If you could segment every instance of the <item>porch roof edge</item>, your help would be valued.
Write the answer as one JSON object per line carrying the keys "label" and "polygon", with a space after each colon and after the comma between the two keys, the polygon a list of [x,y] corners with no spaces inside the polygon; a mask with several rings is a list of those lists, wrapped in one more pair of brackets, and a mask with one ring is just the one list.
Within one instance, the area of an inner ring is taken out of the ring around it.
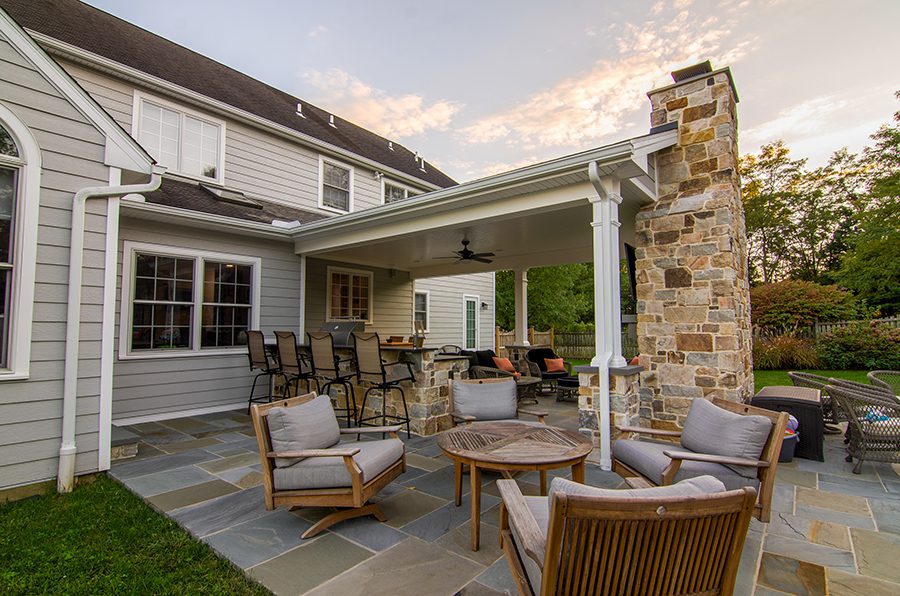
{"label": "porch roof edge", "polygon": [[645,146],[666,137],[674,137],[678,132],[666,130],[624,140],[611,144],[468,182],[451,187],[419,195],[414,198],[387,204],[381,206],[306,224],[290,231],[294,240],[318,233],[330,232],[364,223],[370,225],[389,218],[412,213],[438,205],[510,186],[524,183],[532,179],[577,171],[592,162],[603,162],[610,163],[627,160]]}

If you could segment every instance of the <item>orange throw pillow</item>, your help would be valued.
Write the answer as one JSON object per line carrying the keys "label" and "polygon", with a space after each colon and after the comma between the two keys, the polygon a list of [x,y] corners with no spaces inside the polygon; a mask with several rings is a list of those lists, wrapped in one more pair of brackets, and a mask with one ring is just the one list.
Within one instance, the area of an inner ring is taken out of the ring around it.
{"label": "orange throw pillow", "polygon": [[511,373],[515,373],[516,371],[514,367],[509,358],[492,357],[492,359],[496,367],[501,370]]}
{"label": "orange throw pillow", "polygon": [[640,356],[635,356],[629,363],[629,365],[638,365],[640,364],[639,357]]}
{"label": "orange throw pillow", "polygon": [[555,359],[545,358],[545,364],[548,372],[567,372],[565,366],[564,359],[560,358]]}

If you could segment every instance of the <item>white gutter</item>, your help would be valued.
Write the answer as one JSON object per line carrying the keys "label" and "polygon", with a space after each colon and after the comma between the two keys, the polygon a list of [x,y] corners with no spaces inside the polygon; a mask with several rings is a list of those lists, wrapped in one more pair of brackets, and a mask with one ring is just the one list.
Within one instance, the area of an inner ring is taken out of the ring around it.
{"label": "white gutter", "polygon": [[150,181],[144,184],[82,188],[76,193],[73,202],[72,211],[67,308],[65,362],[64,373],[62,438],[59,453],[57,488],[59,492],[71,492],[74,485],[76,446],[77,383],[78,379],[82,279],[85,216],[87,201],[91,199],[117,197],[136,193],[153,192],[161,186],[163,168],[154,166]]}

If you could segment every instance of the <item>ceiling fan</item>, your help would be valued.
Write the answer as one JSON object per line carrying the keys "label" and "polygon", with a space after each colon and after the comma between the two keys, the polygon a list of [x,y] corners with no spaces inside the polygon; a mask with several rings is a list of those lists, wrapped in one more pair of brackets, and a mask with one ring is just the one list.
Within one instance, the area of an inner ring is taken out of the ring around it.
{"label": "ceiling fan", "polygon": [[440,257],[435,257],[438,259],[455,259],[459,262],[466,261],[474,261],[482,263],[491,263],[493,260],[485,257],[495,257],[493,252],[476,253],[468,248],[470,241],[465,238],[462,242],[463,248],[458,251],[451,251],[456,256]]}

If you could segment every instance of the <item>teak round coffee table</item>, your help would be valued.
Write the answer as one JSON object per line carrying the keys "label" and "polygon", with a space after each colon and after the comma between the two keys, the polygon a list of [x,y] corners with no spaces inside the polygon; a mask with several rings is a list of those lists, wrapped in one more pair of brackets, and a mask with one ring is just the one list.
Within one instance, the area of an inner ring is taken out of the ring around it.
{"label": "teak round coffee table", "polygon": [[472,550],[477,551],[479,547],[480,519],[481,470],[497,471],[509,478],[514,471],[538,471],[540,475],[540,491],[543,496],[547,494],[546,470],[571,466],[573,481],[584,483],[584,461],[593,448],[589,438],[576,432],[549,426],[510,422],[478,422],[470,424],[461,425],[440,434],[437,440],[439,446],[447,456],[454,460],[455,476],[455,506],[461,506],[462,465],[470,466]]}

